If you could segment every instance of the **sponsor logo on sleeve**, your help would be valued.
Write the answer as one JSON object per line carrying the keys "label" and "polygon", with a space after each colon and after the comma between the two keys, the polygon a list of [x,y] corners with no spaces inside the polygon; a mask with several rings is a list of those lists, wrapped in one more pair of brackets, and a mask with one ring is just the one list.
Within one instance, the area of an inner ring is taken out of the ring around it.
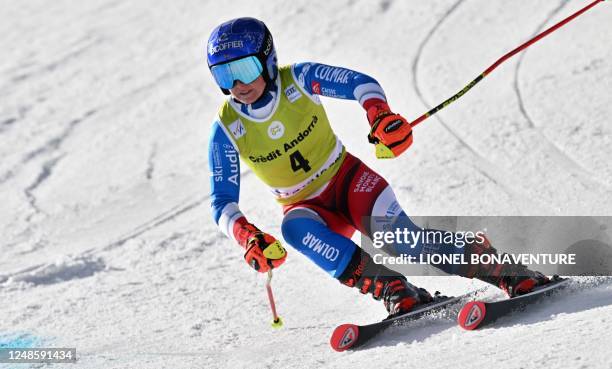
{"label": "sponsor logo on sleeve", "polygon": [[229,129],[233,136],[237,139],[245,135],[246,133],[246,129],[240,119],[237,119],[237,120],[233,122],[229,125]]}
{"label": "sponsor logo on sleeve", "polygon": [[[212,174],[215,182],[222,182],[226,180],[238,186],[239,171],[238,162],[238,154],[232,145],[224,144],[221,148],[216,142],[213,146],[213,170]],[[220,156],[223,155],[224,159]]]}
{"label": "sponsor logo on sleeve", "polygon": [[284,90],[285,94],[289,101],[292,103],[294,102],[302,96],[294,84],[292,84]]}
{"label": "sponsor logo on sleeve", "polygon": [[313,93],[318,95],[321,94],[321,87],[319,82],[313,81],[311,85]]}
{"label": "sponsor logo on sleeve", "polygon": [[302,67],[301,71],[299,74],[298,79],[298,83],[301,85],[299,86],[305,87],[305,75],[307,74],[311,67],[311,64],[309,63],[305,63]]}
{"label": "sponsor logo on sleeve", "polygon": [[224,154],[226,159],[230,164],[230,171],[227,179],[230,182],[237,186],[238,186],[239,171],[238,168],[238,154],[232,146],[225,144],[224,147]]}
{"label": "sponsor logo on sleeve", "polygon": [[316,79],[342,84],[348,84],[351,78],[355,72],[342,68],[334,67],[323,65],[318,65],[315,69],[315,73],[314,75]]}

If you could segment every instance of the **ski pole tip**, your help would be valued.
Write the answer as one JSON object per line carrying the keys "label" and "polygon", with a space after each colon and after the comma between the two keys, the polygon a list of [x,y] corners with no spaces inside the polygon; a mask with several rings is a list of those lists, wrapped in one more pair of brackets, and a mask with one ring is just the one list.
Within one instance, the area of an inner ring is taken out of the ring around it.
{"label": "ski pole tip", "polygon": [[282,319],[280,318],[282,317],[278,317],[272,321],[271,326],[276,329],[281,328],[283,325],[284,324]]}

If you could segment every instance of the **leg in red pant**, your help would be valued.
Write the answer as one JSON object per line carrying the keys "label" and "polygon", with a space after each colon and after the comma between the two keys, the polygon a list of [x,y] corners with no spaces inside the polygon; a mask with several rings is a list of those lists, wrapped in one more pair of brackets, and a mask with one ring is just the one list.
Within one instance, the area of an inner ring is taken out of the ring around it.
{"label": "leg in red pant", "polygon": [[337,174],[319,196],[284,207],[285,216],[282,227],[283,236],[288,243],[301,252],[326,271],[346,285],[358,288],[361,293],[371,293],[375,299],[383,301],[387,311],[391,314],[403,313],[410,310],[417,304],[431,300],[429,293],[410,284],[405,277],[381,265],[374,263],[370,255],[360,249],[350,238],[356,230],[370,236],[370,225],[365,224],[365,217],[394,211],[399,214],[401,210],[390,188],[384,179],[349,153]]}

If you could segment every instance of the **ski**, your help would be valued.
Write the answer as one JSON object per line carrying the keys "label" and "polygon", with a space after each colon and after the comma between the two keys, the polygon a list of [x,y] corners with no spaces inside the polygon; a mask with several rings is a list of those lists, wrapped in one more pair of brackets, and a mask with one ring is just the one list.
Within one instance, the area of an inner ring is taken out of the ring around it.
{"label": "ski", "polygon": [[538,301],[569,285],[570,279],[557,277],[555,276],[550,283],[536,288],[532,292],[522,295],[495,302],[471,301],[465,304],[460,311],[457,319],[460,326],[467,330],[472,330],[486,326],[494,322],[498,319],[513,312],[525,309],[528,305]]}
{"label": "ski", "polygon": [[455,297],[440,296],[436,295],[431,303],[424,304],[409,312],[398,316],[367,325],[343,324],[335,328],[330,339],[330,345],[334,350],[339,352],[356,349],[364,344],[391,326],[400,325],[407,322],[416,320],[425,316],[444,310],[451,306],[459,303],[483,291],[480,289]]}

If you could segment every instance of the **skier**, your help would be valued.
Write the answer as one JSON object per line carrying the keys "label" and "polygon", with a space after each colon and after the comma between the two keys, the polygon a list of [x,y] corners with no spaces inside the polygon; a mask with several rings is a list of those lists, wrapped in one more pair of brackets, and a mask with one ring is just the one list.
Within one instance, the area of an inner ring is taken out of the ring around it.
{"label": "skier", "polygon": [[[420,230],[406,215],[397,202],[393,191],[385,179],[348,152],[334,132],[318,96],[355,100],[364,108],[371,129],[368,141],[376,145],[377,157],[397,157],[409,148],[413,141],[411,126],[406,119],[390,110],[383,88],[372,77],[349,69],[317,63],[300,63],[279,67],[272,36],[264,23],[254,18],[238,18],[223,23],[213,30],[207,43],[207,63],[215,81],[225,95],[231,95],[221,107],[211,129],[209,152],[213,217],[222,231],[245,249],[245,261],[258,272],[266,272],[283,264],[286,258],[286,251],[277,239],[249,222],[239,208],[240,170],[239,157],[267,185],[283,208],[284,216],[281,229],[284,240],[340,282],[382,301],[389,315],[406,313],[417,305],[431,301],[432,297],[425,289],[414,286],[402,275],[380,264],[376,264],[368,253],[362,251],[350,238],[356,230],[371,238],[375,229],[364,217],[388,216],[403,220],[402,226],[412,230]],[[475,264],[471,265],[441,265],[440,269],[452,274],[479,279],[503,289],[511,296],[527,293],[537,285],[548,283],[548,278],[521,265],[496,264]],[[415,247],[412,253],[463,253],[468,261],[471,254],[497,254],[485,237],[473,239],[463,248],[440,244]]]}

